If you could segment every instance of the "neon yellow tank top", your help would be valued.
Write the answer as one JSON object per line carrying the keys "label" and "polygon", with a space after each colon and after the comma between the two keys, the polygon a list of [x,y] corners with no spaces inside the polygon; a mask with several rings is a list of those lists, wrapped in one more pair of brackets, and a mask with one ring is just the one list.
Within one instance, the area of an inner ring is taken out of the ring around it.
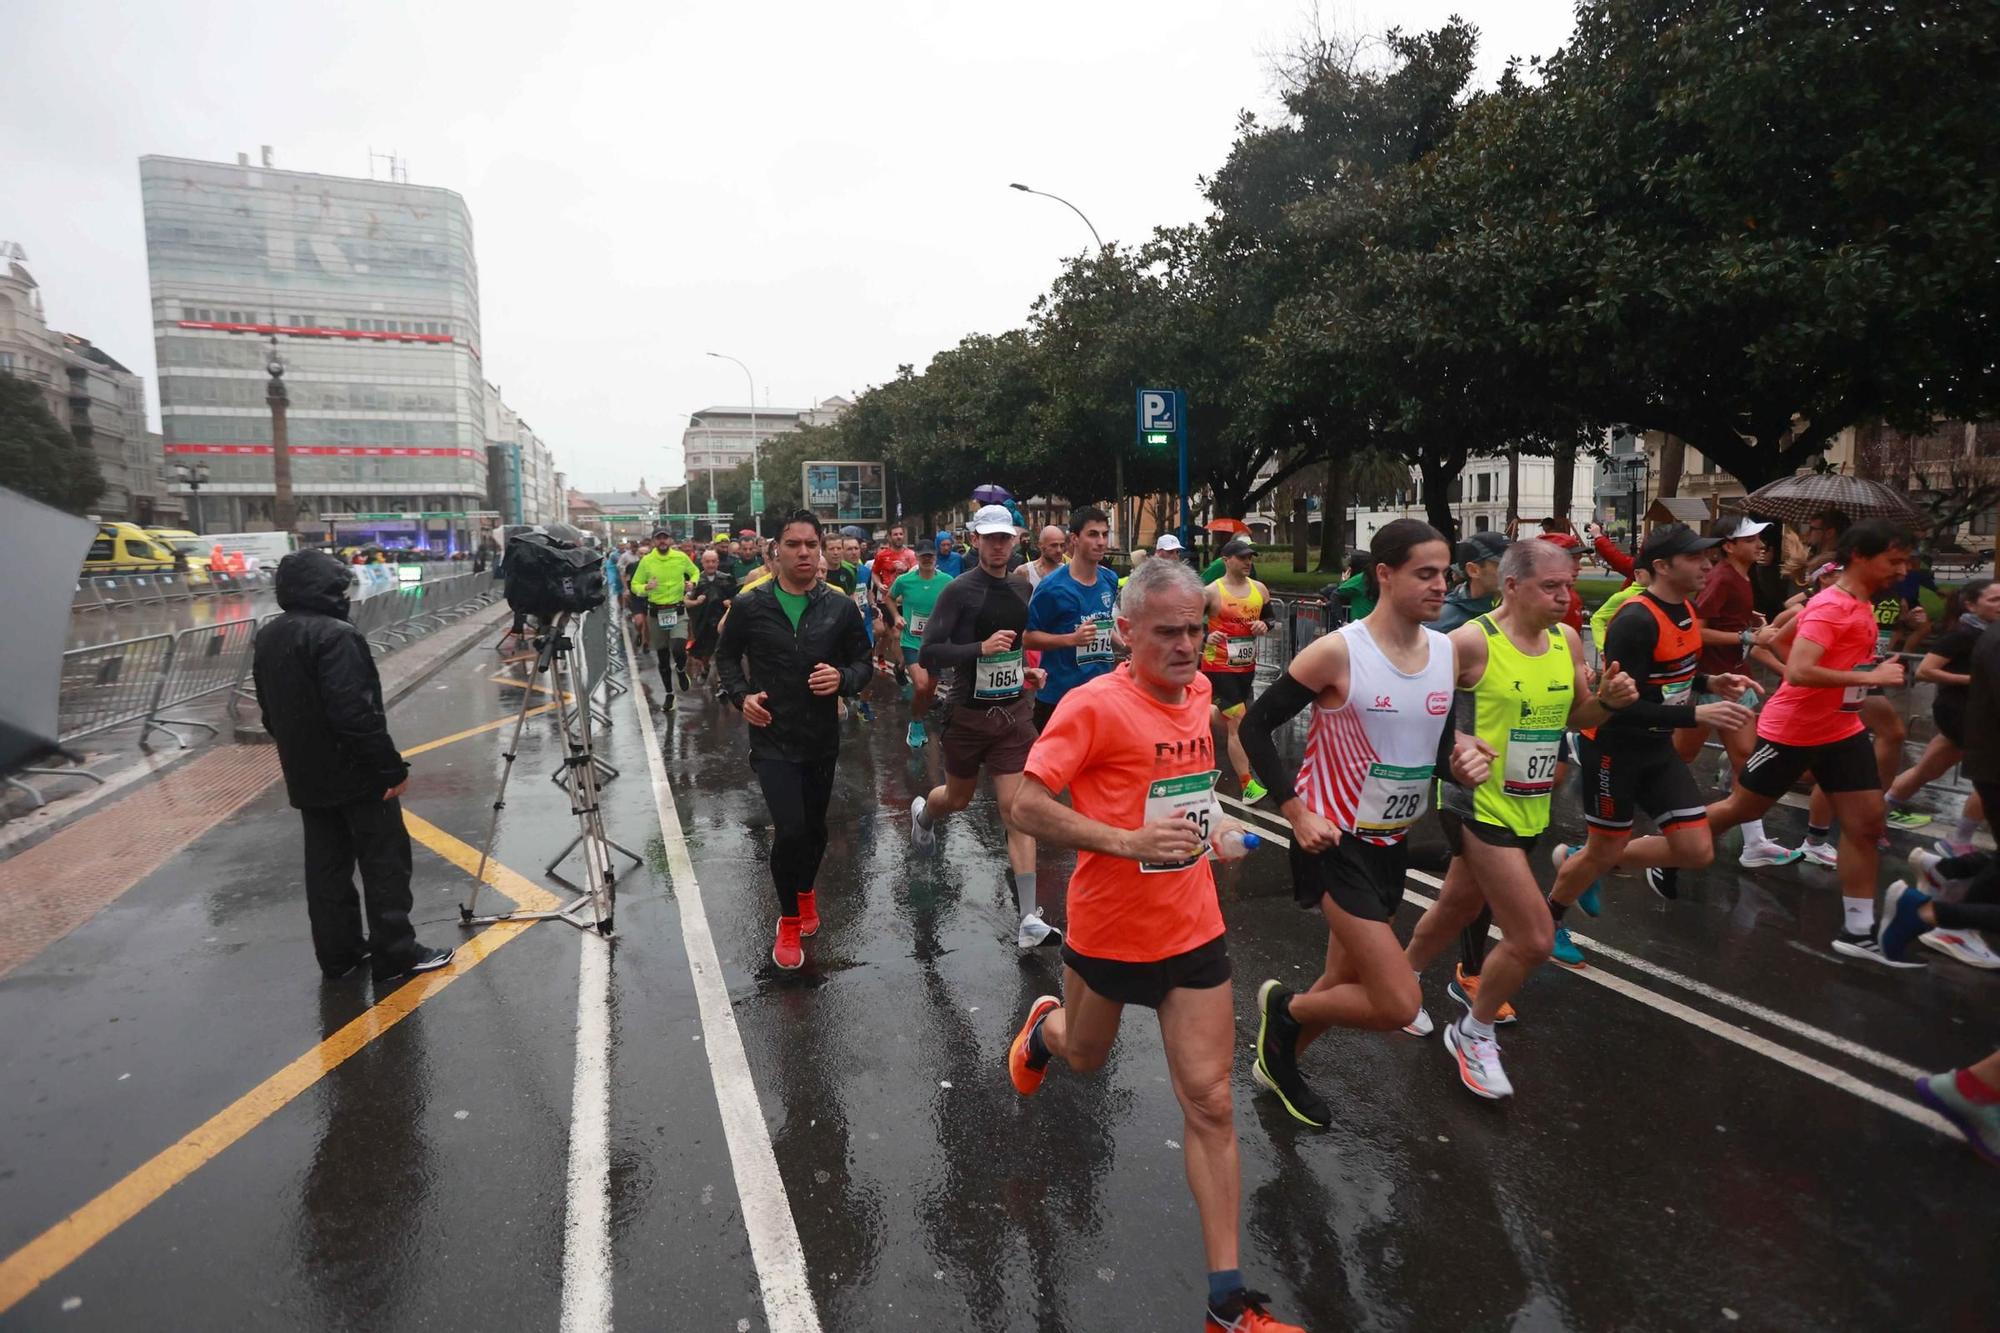
{"label": "neon yellow tank top", "polygon": [[1495,750],[1490,778],[1473,792],[1475,817],[1528,837],[1548,828],[1560,743],[1574,700],[1574,663],[1559,626],[1549,629],[1547,650],[1532,656],[1522,652],[1488,614],[1473,620],[1485,635],[1489,661],[1473,693],[1476,705],[1475,734]]}
{"label": "neon yellow tank top", "polygon": [[1252,579],[1247,596],[1239,598],[1230,593],[1225,580],[1216,583],[1220,605],[1218,611],[1208,619],[1208,632],[1220,632],[1228,638],[1224,645],[1204,644],[1201,669],[1213,672],[1254,672],[1256,640],[1251,630],[1252,623],[1260,619],[1264,604],[1264,595],[1260,585]]}

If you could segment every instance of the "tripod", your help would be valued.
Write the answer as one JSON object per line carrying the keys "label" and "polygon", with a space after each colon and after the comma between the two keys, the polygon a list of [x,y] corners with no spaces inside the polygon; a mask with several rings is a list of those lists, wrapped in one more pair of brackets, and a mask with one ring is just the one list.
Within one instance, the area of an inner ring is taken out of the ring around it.
{"label": "tripod", "polygon": [[[577,671],[577,661],[584,655],[569,633],[574,613],[565,611],[534,637],[537,653],[513,732],[486,839],[468,903],[460,905],[461,926],[505,921],[562,920],[580,929],[596,929],[601,936],[612,936],[617,874],[612,859],[613,851],[640,865],[642,857],[608,838],[602,821],[598,762],[593,752],[591,701],[581,692],[589,670]],[[533,706],[535,682],[547,673],[565,751],[559,775],[580,831],[543,870],[548,877],[579,895],[560,909],[512,912],[483,916],[474,914],[524,727]],[[581,885],[564,877],[556,869],[581,846],[586,873]]]}

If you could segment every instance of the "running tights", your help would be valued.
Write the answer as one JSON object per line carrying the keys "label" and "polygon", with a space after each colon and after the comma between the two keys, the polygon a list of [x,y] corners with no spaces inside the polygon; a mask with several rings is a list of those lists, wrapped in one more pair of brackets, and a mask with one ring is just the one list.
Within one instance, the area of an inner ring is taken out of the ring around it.
{"label": "running tights", "polygon": [[658,664],[665,691],[669,695],[674,694],[676,689],[674,674],[676,668],[686,670],[687,642],[683,639],[673,639],[668,647],[657,650]]}
{"label": "running tights", "polygon": [[802,762],[768,758],[751,760],[775,826],[770,855],[771,872],[782,916],[798,916],[798,894],[811,890],[828,842],[826,815],[832,792],[837,755]]}
{"label": "running tights", "polygon": [[[1970,880],[1963,900],[1955,903],[1937,900],[1931,905],[1936,925],[1942,928],[1964,930],[1973,929],[2000,930],[2000,855],[1977,853],[1971,856],[1950,859],[1940,864],[1939,873],[1949,878]],[[2000,784],[1976,783],[1982,801],[2000,800]],[[1988,827],[1994,826],[1996,806],[1988,805]]]}

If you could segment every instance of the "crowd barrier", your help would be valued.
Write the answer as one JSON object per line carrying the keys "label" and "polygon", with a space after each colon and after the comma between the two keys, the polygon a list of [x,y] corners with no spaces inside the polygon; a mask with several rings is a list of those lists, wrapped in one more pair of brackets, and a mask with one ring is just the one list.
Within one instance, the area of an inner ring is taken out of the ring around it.
{"label": "crowd barrier", "polygon": [[[204,573],[175,570],[86,574],[79,576],[72,598],[73,613],[247,595],[273,587],[274,568],[266,567],[249,572],[211,571]],[[354,567],[358,578],[357,599],[411,585],[401,584],[397,566],[377,564]],[[474,573],[470,561],[424,562],[424,585]]]}

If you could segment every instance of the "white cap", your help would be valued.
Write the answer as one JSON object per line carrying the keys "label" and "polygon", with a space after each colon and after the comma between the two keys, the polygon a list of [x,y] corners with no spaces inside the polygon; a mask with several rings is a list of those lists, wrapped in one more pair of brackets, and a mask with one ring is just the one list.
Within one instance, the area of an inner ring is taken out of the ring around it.
{"label": "white cap", "polygon": [[1183,549],[1182,544],[1177,536],[1171,533],[1159,535],[1155,548],[1156,552],[1173,551],[1179,551]]}
{"label": "white cap", "polygon": [[1003,532],[1018,535],[1019,531],[1009,511],[1002,505],[984,505],[971,517],[970,530],[976,535],[985,535]]}
{"label": "white cap", "polygon": [[1756,535],[1770,526],[1768,522],[1755,521],[1745,516],[1731,529],[1722,535],[1722,541],[1736,540]]}

